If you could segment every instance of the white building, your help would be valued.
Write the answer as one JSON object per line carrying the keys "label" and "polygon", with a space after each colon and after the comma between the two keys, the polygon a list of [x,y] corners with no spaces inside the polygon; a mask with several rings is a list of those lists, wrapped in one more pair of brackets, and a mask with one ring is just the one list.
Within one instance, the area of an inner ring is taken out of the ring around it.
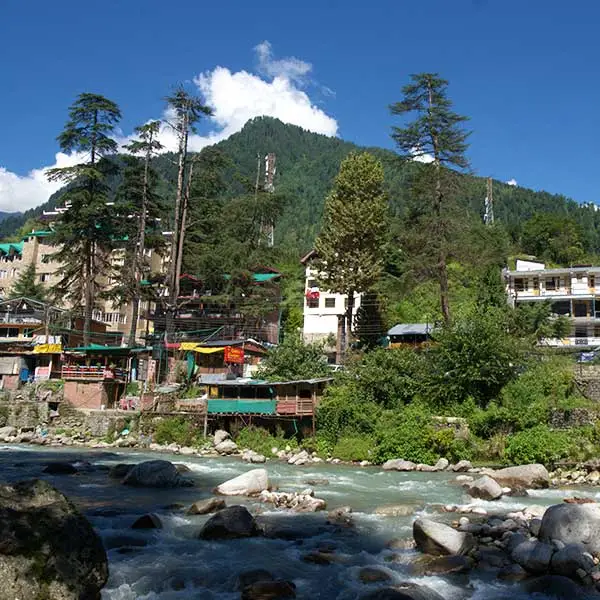
{"label": "white building", "polygon": [[[324,341],[331,336],[337,341],[341,318],[345,316],[348,304],[348,299],[346,294],[333,293],[319,288],[316,280],[317,272],[311,265],[316,255],[313,250],[300,260],[305,267],[305,287],[303,317],[303,337],[306,342]],[[355,317],[360,305],[362,295],[357,293],[354,298],[354,306],[353,313]]]}
{"label": "white building", "polygon": [[[586,347],[600,346],[600,267],[587,266],[547,269],[543,263],[517,260],[516,269],[505,271],[506,285],[509,301],[512,305],[550,300],[553,314],[570,317],[572,324],[571,332],[566,338],[543,340],[547,344],[555,346],[575,346]],[[595,287],[598,281],[599,287]]]}

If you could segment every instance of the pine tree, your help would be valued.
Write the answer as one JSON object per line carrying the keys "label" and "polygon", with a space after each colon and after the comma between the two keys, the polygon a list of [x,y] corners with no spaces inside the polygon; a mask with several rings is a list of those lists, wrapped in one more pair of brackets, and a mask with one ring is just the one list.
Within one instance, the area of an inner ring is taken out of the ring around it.
{"label": "pine tree", "polygon": [[378,295],[374,292],[368,292],[364,294],[356,314],[355,327],[355,333],[359,346],[364,349],[371,349],[380,345],[382,339],[386,333],[386,329],[382,314],[381,304]]}
{"label": "pine tree", "polygon": [[342,353],[346,350],[352,330],[355,293],[367,292],[377,280],[382,271],[384,249],[389,223],[389,216],[387,198],[383,185],[384,177],[382,165],[374,156],[366,153],[351,153],[342,163],[333,188],[325,202],[322,230],[316,239],[315,248],[317,255],[316,268],[319,273],[318,279],[324,288],[336,293],[346,294],[348,299],[344,327],[342,331]]}
{"label": "pine tree", "polygon": [[25,297],[33,300],[37,300],[45,303],[47,294],[43,285],[35,280],[37,279],[35,264],[32,262],[23,270],[18,278],[13,285],[9,293],[9,298],[14,298]]}
{"label": "pine tree", "polygon": [[132,235],[128,236],[130,240],[128,256],[120,277],[121,282],[131,284],[121,287],[127,294],[121,294],[124,299],[129,299],[132,304],[132,312],[128,346],[134,347],[136,343],[139,309],[142,293],[141,284],[144,274],[148,272],[146,249],[148,245],[156,249],[160,240],[154,239],[152,243],[148,244],[146,229],[150,220],[151,227],[155,227],[161,206],[155,192],[157,177],[156,173],[151,169],[150,162],[153,156],[162,150],[163,146],[157,138],[160,131],[160,121],[152,121],[134,129],[139,137],[124,147],[133,155],[142,155],[142,170],[138,161],[132,161],[122,183],[120,198],[126,210],[133,218]]}
{"label": "pine tree", "polygon": [[201,117],[212,115],[212,109],[204,104],[201,100],[188,93],[183,87],[179,87],[172,95],[166,98],[170,112],[173,116],[173,120],[166,123],[175,131],[178,142],[178,169],[177,184],[174,208],[173,228],[168,279],[168,300],[166,326],[167,335],[173,333],[174,323],[174,315],[179,294],[179,280],[181,273],[185,235],[188,217],[190,180],[189,174],[190,166],[188,162],[188,142],[190,133],[195,131],[194,127]]}
{"label": "pine tree", "polygon": [[450,321],[450,312],[447,265],[448,257],[448,241],[452,234],[448,218],[449,188],[453,183],[443,167],[465,169],[469,166],[465,155],[468,145],[466,141],[469,134],[461,126],[468,118],[452,112],[452,104],[447,95],[448,82],[434,73],[424,73],[411,76],[411,82],[402,89],[403,99],[390,107],[391,114],[404,116],[416,113],[416,118],[402,127],[393,127],[392,136],[405,159],[423,162],[422,169],[421,188],[418,193],[421,200],[421,211],[434,217],[427,224],[431,226],[429,249],[431,255],[435,254],[437,277],[439,283],[441,308],[445,323]]}
{"label": "pine tree", "polygon": [[57,137],[61,150],[68,153],[74,152],[81,153],[85,161],[70,167],[51,169],[48,174],[50,179],[69,183],[62,198],[68,208],[57,225],[50,242],[61,247],[53,256],[61,265],[61,279],[54,287],[55,295],[70,302],[76,307],[83,304],[84,323],[83,344],[89,346],[93,307],[99,284],[98,278],[106,271],[114,234],[115,216],[107,202],[108,198],[107,175],[117,168],[108,158],[117,151],[117,143],[110,137],[121,117],[117,104],[99,95],[83,92],[69,109],[69,118],[62,133]]}

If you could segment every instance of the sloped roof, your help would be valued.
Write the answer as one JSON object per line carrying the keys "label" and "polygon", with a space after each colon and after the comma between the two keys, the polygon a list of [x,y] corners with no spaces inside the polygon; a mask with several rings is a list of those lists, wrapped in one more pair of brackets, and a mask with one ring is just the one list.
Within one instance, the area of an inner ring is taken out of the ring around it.
{"label": "sloped roof", "polygon": [[398,324],[391,328],[387,333],[388,336],[419,335],[427,335],[431,333],[433,329],[433,325],[426,323],[408,323],[406,324]]}

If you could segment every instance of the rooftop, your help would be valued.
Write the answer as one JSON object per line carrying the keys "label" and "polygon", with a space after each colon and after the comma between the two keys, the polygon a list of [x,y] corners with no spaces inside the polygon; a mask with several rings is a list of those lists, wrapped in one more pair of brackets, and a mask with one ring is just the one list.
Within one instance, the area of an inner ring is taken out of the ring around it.
{"label": "rooftop", "polygon": [[398,324],[391,328],[387,333],[388,336],[419,335],[427,335],[431,333],[433,329],[433,325],[426,323],[408,323],[406,324]]}

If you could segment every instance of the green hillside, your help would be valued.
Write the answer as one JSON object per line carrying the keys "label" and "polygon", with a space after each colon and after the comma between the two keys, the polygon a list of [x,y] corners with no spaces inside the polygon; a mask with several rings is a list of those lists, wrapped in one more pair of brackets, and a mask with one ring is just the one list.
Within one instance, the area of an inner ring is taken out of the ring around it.
{"label": "green hillside", "polygon": [[[251,183],[255,180],[257,157],[273,151],[277,157],[277,173],[275,184],[278,192],[286,196],[287,201],[275,232],[277,241],[304,250],[310,247],[319,228],[324,199],[331,186],[342,159],[351,151],[360,148],[351,143],[306,131],[272,118],[263,117],[250,120],[242,130],[217,145],[233,165],[227,172],[227,196],[231,197],[244,191],[243,182]],[[515,242],[519,239],[521,224],[537,212],[549,212],[564,216],[571,216],[582,227],[586,251],[595,253],[600,251],[600,216],[592,207],[580,205],[567,197],[508,185],[494,181],[494,206],[496,219],[503,223]],[[370,148],[384,164],[391,205],[394,214],[400,215],[406,203],[411,174],[419,165],[402,163],[392,151],[376,148]],[[461,185],[461,201],[474,218],[482,213],[486,187],[485,178],[466,175]],[[60,203],[60,191],[39,207],[21,214],[7,216],[0,224],[0,237],[14,235],[25,222]],[[164,179],[164,191],[168,194],[173,187],[176,173],[172,155],[166,154],[155,159],[155,167]],[[116,188],[118,181],[112,181],[112,187]]]}

